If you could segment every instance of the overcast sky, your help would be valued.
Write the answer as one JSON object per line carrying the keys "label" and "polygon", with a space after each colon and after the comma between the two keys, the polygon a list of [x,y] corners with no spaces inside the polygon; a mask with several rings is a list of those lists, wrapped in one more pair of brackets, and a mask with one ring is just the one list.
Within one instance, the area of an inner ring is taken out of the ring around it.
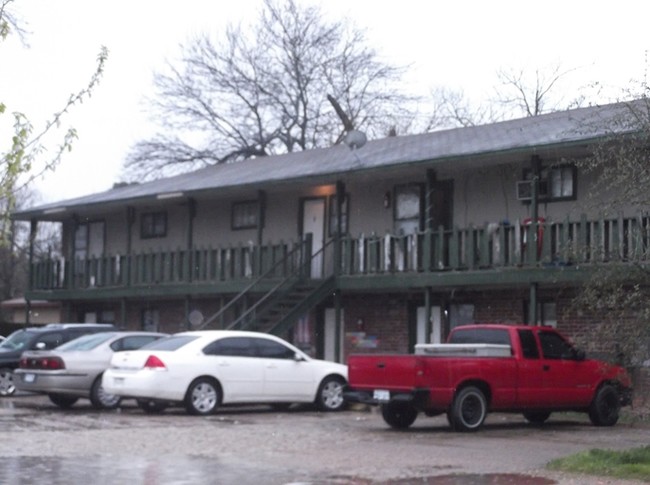
{"label": "overcast sky", "polygon": [[[152,133],[152,126],[146,115],[143,97],[151,93],[153,71],[178,55],[178,45],[196,33],[221,29],[228,23],[255,18],[262,0],[213,1],[209,0],[16,0],[11,6],[26,24],[28,49],[14,38],[0,44],[0,100],[12,111],[24,111],[35,124],[46,120],[73,93],[85,85],[96,66],[96,58],[102,44],[110,50],[105,75],[92,98],[79,107],[64,124],[75,126],[80,137],[55,173],[49,173],[35,185],[45,203],[106,190],[119,180],[122,164],[132,144]],[[583,0],[533,2],[497,0],[297,0],[320,5],[330,18],[347,17],[366,32],[368,41],[388,63],[411,66],[403,89],[427,93],[431,86],[445,86],[462,90],[475,99],[488,96],[496,82],[495,71],[500,68],[543,68],[560,63],[564,68],[575,69],[565,90],[577,91],[595,81],[607,86],[607,97],[645,75],[646,52],[650,47],[647,31],[650,3],[646,0],[591,1]]]}

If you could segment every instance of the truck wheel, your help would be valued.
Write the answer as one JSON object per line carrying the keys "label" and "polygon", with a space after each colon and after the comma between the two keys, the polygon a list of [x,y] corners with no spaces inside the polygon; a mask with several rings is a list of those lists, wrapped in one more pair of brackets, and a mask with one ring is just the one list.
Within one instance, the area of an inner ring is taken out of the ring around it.
{"label": "truck wheel", "polygon": [[524,412],[523,415],[526,420],[531,423],[536,424],[542,424],[549,418],[551,414],[550,412],[536,411],[531,411],[529,412]]}
{"label": "truck wheel", "polygon": [[387,424],[393,428],[398,429],[405,429],[411,426],[417,418],[418,413],[410,404],[401,402],[390,402],[381,406],[382,417]]}
{"label": "truck wheel", "polygon": [[588,410],[589,417],[592,423],[597,426],[612,426],[616,424],[619,418],[620,402],[620,397],[616,388],[608,383],[599,388]]}
{"label": "truck wheel", "polygon": [[487,401],[482,391],[478,388],[474,386],[468,386],[457,392],[448,415],[448,419],[453,429],[457,431],[476,431],[482,426],[487,414]]}

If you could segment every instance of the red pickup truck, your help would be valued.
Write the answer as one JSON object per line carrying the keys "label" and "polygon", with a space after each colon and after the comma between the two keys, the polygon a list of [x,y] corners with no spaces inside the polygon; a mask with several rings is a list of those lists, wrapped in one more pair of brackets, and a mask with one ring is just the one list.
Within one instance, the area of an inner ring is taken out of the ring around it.
{"label": "red pickup truck", "polygon": [[585,354],[554,329],[549,327],[499,324],[482,324],[456,327],[450,334],[447,344],[419,344],[414,355],[384,354],[353,354],[348,357],[349,383],[344,394],[347,401],[379,405],[385,422],[395,428],[409,428],[420,412],[430,416],[446,413],[450,426],[456,431],[474,431],[481,427],[489,411],[522,413],[530,423],[544,423],[554,411],[570,411],[587,412],[591,421],[596,426],[613,426],[618,420],[620,407],[631,403],[631,380],[623,367],[585,358]]}

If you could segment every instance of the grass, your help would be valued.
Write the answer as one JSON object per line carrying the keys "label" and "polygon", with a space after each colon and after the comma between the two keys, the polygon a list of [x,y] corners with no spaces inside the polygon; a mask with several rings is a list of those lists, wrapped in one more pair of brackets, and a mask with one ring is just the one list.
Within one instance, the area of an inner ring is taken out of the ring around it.
{"label": "grass", "polygon": [[650,446],[646,446],[623,451],[594,449],[552,461],[548,464],[548,468],[560,471],[613,477],[615,478],[639,480],[650,483]]}

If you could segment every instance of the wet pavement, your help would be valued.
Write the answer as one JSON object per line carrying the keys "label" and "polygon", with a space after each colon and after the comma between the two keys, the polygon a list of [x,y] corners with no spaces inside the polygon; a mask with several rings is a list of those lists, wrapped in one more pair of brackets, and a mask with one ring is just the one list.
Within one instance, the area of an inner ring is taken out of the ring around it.
{"label": "wet pavement", "polygon": [[187,416],[182,409],[171,409],[160,415],[147,415],[128,402],[118,411],[98,412],[82,401],[69,410],[60,410],[40,395],[0,399],[0,483],[10,485],[45,483],[54,485],[73,484],[111,485],[116,484],[167,485],[185,484],[288,485],[571,485],[630,483],[605,478],[558,474],[544,469],[544,465],[553,458],[596,447],[622,449],[648,444],[650,440],[650,427],[621,425],[610,428],[595,428],[576,415],[558,416],[542,427],[529,426],[521,417],[491,414],[484,429],[477,433],[455,433],[450,431],[444,418],[419,418],[409,431],[396,431],[387,427],[376,412],[349,411],[341,413],[320,413],[308,408],[299,408],[286,412],[272,412],[268,407],[226,408],[209,417]]}

